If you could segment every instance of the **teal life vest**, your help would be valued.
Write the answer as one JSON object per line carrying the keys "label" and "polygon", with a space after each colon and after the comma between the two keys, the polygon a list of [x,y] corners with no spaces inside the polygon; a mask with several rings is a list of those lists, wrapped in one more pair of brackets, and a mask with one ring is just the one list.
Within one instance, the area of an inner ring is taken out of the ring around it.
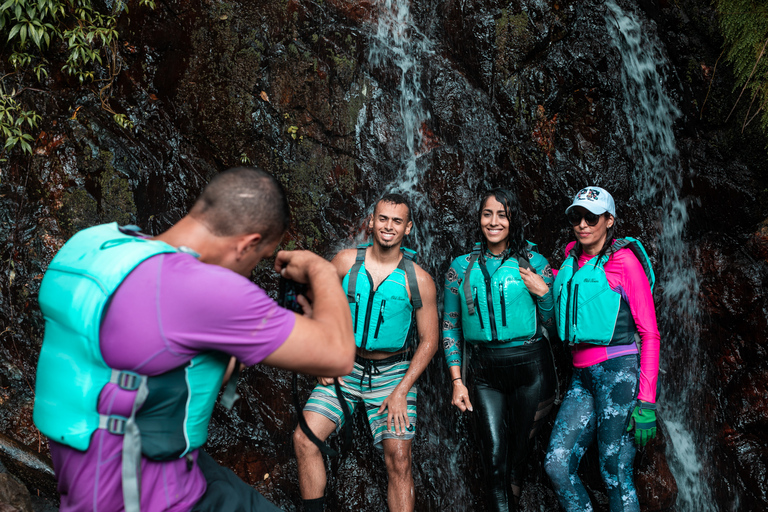
{"label": "teal life vest", "polygon": [[[498,343],[506,343],[514,341],[527,341],[536,335],[539,329],[536,303],[522,279],[519,269],[521,267],[532,270],[527,254],[507,258],[491,276],[488,272],[480,243],[476,243],[471,254],[459,291],[461,306],[461,323],[464,340],[473,344]],[[535,251],[535,245],[529,242],[526,252]]]}
{"label": "teal life vest", "polygon": [[621,239],[616,239],[604,256],[592,258],[578,269],[578,255],[574,246],[557,274],[554,287],[555,315],[559,335],[562,340],[572,345],[580,343],[588,343],[596,345],[626,345],[634,342],[637,328],[627,301],[623,299],[620,293],[611,289],[605,273],[604,266],[612,254],[623,248],[629,248],[641,264],[645,272],[652,291],[655,284],[655,278],[650,259],[641,243],[633,238],[628,237]]}
{"label": "teal life vest", "polygon": [[[355,262],[344,278],[342,285],[346,290],[352,317],[356,345],[364,350],[395,352],[407,347],[412,336],[413,318],[413,311],[422,306],[414,264],[417,255],[413,250],[401,247],[402,257],[396,269],[373,290],[373,279],[364,266],[366,250],[372,243],[358,245]],[[410,300],[408,295],[410,289]]]}
{"label": "teal life vest", "polygon": [[[45,331],[37,369],[33,420],[38,429],[50,439],[82,451],[88,449],[93,433],[98,429],[105,429],[114,434],[123,435],[123,490],[126,510],[138,510],[138,486],[141,455],[157,460],[166,460],[182,456],[203,445],[207,438],[207,427],[229,358],[224,353],[210,352],[196,356],[186,365],[158,376],[149,377],[132,372],[113,369],[106,364],[100,351],[99,332],[109,301],[126,276],[143,261],[155,255],[178,252],[174,247],[159,241],[143,239],[113,223],[89,228],[75,234],[59,251],[51,262],[44,276],[39,293],[39,304],[45,320]],[[100,415],[97,409],[100,392],[109,382],[137,394],[130,417]]]}

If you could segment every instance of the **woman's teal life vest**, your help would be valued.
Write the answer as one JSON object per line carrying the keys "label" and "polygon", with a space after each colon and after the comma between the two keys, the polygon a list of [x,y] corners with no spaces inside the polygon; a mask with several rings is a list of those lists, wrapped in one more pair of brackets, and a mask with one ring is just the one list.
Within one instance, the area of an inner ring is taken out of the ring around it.
{"label": "woman's teal life vest", "polygon": [[[488,272],[480,243],[475,243],[459,292],[461,305],[461,323],[464,340],[472,344],[505,343],[516,341],[524,342],[534,337],[538,330],[538,320],[536,303],[522,279],[519,269],[521,265],[525,268],[532,269],[526,256],[509,256],[491,276]],[[527,251],[533,251],[535,246],[529,243]]]}
{"label": "woman's teal life vest", "polygon": [[[210,352],[196,356],[186,365],[158,376],[148,377],[129,371],[120,371],[107,366],[100,351],[99,332],[106,308],[112,296],[127,275],[144,260],[159,254],[177,252],[176,248],[162,242],[138,237],[113,223],[89,228],[75,234],[54,257],[41,283],[39,302],[45,321],[45,331],[37,371],[33,419],[39,430],[50,439],[79,450],[86,450],[96,429],[106,429],[113,433],[124,435],[124,454],[134,451],[156,460],[165,460],[182,456],[204,444],[213,407],[230,357],[224,353]],[[97,413],[99,394],[108,383],[114,383],[124,389],[138,391],[132,417],[107,416]]]}
{"label": "woman's teal life vest", "polygon": [[655,278],[650,259],[641,243],[636,239],[627,237],[622,239],[616,239],[604,256],[592,258],[578,269],[578,255],[574,246],[560,268],[554,284],[555,315],[559,337],[571,345],[582,343],[606,346],[611,345],[626,345],[634,342],[637,328],[628,303],[618,291],[611,290],[604,268],[611,255],[621,249],[629,248],[641,264],[653,290]]}
{"label": "woman's teal life vest", "polygon": [[[408,347],[412,337],[413,317],[414,310],[422,307],[414,264],[416,253],[410,249],[401,247],[402,257],[396,269],[374,289],[372,277],[365,267],[365,250],[373,244],[369,243],[358,246],[357,250],[356,261],[345,276],[342,284],[347,293],[353,324],[356,345],[366,350],[375,351],[395,352]],[[409,300],[408,289],[411,293]]]}

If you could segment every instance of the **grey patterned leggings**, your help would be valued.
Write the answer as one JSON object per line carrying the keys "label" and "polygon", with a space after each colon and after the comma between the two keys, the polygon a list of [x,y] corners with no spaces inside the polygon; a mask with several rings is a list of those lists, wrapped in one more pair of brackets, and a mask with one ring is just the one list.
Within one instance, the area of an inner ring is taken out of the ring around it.
{"label": "grey patterned leggings", "polygon": [[591,443],[597,438],[601,474],[606,487],[611,512],[639,512],[639,505],[633,481],[633,462],[636,450],[631,436],[626,431],[628,418],[636,402],[638,379],[638,355],[629,355],[607,360],[586,368],[575,368],[571,384],[555,421],[546,456],[545,469],[552,481],[560,502],[567,512],[584,512],[593,510],[588,494],[577,474],[577,470],[582,457]]}

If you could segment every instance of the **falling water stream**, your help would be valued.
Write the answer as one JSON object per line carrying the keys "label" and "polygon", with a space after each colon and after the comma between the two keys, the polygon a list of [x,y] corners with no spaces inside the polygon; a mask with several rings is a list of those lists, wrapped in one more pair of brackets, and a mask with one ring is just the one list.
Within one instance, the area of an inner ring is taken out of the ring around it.
{"label": "falling water stream", "polygon": [[703,464],[709,456],[704,444],[707,430],[697,423],[698,434],[694,436],[694,423],[702,401],[699,375],[703,370],[699,345],[698,280],[684,235],[687,213],[686,201],[679,196],[683,178],[673,127],[681,113],[664,89],[664,77],[661,71],[666,65],[666,59],[655,33],[645,29],[632,13],[625,12],[611,0],[607,0],[607,27],[622,57],[623,111],[629,125],[631,139],[629,151],[637,165],[635,175],[637,197],[643,205],[659,205],[659,233],[656,241],[660,263],[656,270],[662,300],[657,311],[662,343],[659,403],[669,437],[668,452],[670,466],[679,487],[677,510],[695,512],[715,512],[717,508],[712,499]]}
{"label": "falling water stream", "polygon": [[410,11],[410,0],[380,0],[376,3],[378,15],[376,31],[372,38],[368,59],[371,67],[385,67],[399,72],[398,96],[395,106],[401,125],[392,129],[401,133],[403,145],[397,175],[392,183],[387,184],[386,192],[398,192],[407,197],[413,210],[414,224],[410,242],[423,258],[429,258],[432,242],[428,211],[429,205],[419,180],[423,171],[420,159],[424,152],[424,128],[430,120],[430,113],[424,104],[424,93],[422,87],[422,61],[430,52],[430,42],[415,24]]}

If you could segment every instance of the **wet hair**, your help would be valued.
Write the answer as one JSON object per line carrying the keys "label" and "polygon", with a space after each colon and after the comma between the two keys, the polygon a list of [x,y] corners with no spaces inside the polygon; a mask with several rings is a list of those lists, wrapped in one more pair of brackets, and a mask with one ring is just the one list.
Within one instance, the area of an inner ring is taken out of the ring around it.
{"label": "wet hair", "polygon": [[203,222],[215,236],[233,236],[257,233],[261,234],[264,240],[271,241],[283,235],[290,223],[290,210],[283,188],[273,176],[258,168],[237,167],[227,170],[215,176],[205,188],[191,209],[190,216]]}
{"label": "wet hair", "polygon": [[403,204],[407,207],[407,212],[405,222],[406,224],[411,221],[411,208],[409,203],[407,199],[402,195],[398,193],[388,193],[383,196],[378,200],[374,209],[374,214],[376,213],[376,209],[380,203],[391,203],[397,205]]}
{"label": "wet hair", "polygon": [[[500,188],[496,188],[484,194],[481,200],[478,213],[478,225],[479,227],[487,200],[492,197],[503,205],[509,224],[509,234],[507,238],[507,246],[509,249],[509,255],[516,254],[523,254],[527,244],[524,233],[524,224],[522,214],[522,210],[516,194],[508,189]],[[480,228],[478,228],[480,232],[480,238],[483,250],[487,250],[487,241]]]}

